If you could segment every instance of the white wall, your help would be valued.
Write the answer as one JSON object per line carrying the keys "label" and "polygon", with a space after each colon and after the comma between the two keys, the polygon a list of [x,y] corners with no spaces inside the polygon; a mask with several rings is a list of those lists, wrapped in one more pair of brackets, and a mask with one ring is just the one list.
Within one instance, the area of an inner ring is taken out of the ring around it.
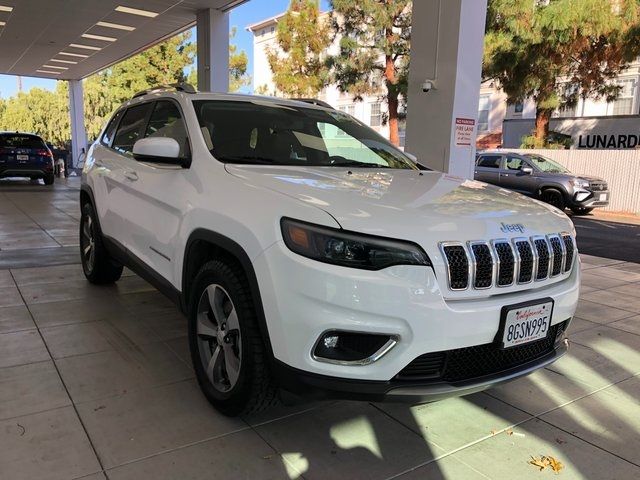
{"label": "white wall", "polygon": [[508,151],[524,153],[537,153],[552,158],[573,172],[579,174],[601,177],[607,181],[611,194],[609,206],[601,209],[608,211],[640,214],[640,150],[520,150],[508,149]]}

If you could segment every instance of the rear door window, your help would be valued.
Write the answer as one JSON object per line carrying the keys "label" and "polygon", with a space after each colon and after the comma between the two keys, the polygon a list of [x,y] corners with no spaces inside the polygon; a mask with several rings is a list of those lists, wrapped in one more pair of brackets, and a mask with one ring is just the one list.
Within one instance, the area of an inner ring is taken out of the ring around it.
{"label": "rear door window", "polygon": [[478,167],[493,168],[497,169],[500,167],[501,155],[484,155],[479,158],[477,165]]}
{"label": "rear door window", "polygon": [[143,138],[149,114],[153,104],[151,102],[131,107],[127,109],[119,125],[111,147],[123,154],[132,154],[133,146],[138,139]]}
{"label": "rear door window", "polygon": [[0,148],[38,149],[46,148],[44,141],[40,137],[33,135],[11,134],[0,135]]}
{"label": "rear door window", "polygon": [[119,119],[122,117],[124,110],[119,110],[112,118],[108,125],[102,138],[101,143],[107,146],[111,146],[111,144],[114,138],[116,129],[117,128]]}

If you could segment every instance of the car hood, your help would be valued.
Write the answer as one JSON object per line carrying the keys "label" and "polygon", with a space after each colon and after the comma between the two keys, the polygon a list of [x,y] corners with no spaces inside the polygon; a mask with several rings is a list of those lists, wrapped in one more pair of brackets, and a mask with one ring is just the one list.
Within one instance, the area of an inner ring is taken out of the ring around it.
{"label": "car hood", "polygon": [[[473,180],[466,180],[437,172],[404,170],[345,169],[334,167],[284,167],[233,165],[227,164],[227,171],[250,184],[279,192],[326,211],[346,230],[415,241],[428,249],[439,241],[461,241],[533,235],[573,231],[573,226],[565,214],[554,208],[516,193]],[[511,230],[504,225],[522,225],[523,231]]]}

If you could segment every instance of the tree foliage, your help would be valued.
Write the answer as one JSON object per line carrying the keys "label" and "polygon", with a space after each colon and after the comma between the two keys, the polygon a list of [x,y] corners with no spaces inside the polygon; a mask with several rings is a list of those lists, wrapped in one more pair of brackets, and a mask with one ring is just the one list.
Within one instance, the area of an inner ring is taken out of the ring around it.
{"label": "tree foliage", "polygon": [[520,102],[527,98],[533,98],[537,105],[535,138],[544,144],[549,133],[549,120],[554,110],[575,106],[580,97],[604,98],[610,102],[619,95],[620,88],[614,80],[640,52],[640,0],[551,0],[547,2],[527,0],[489,0],[483,71],[484,79],[496,79],[507,95],[510,103]]}
{"label": "tree foliage", "polygon": [[365,95],[376,95],[383,91],[382,100],[388,105],[388,119],[390,130],[390,140],[395,144],[399,144],[398,125],[400,109],[400,102],[406,99],[410,45],[411,23],[411,0],[360,0],[356,2],[349,0],[332,0],[333,14],[333,30],[341,37],[339,54],[332,59],[333,76],[340,89],[353,95],[355,99],[360,99]]}
{"label": "tree foliage", "polygon": [[329,77],[327,68],[324,63],[323,55],[331,44],[330,25],[320,14],[317,0],[291,0],[288,11],[278,23],[277,30],[277,48],[273,48],[267,51],[267,57],[277,91],[287,96],[298,97],[312,97],[317,95],[327,83]]}

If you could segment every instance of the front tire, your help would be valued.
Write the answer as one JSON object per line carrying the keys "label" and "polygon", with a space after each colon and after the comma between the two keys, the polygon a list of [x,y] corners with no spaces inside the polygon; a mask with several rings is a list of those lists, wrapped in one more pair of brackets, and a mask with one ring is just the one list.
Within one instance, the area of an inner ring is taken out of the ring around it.
{"label": "front tire", "polygon": [[594,210],[594,208],[582,207],[572,207],[571,209],[575,215],[580,215],[578,216],[587,215],[590,213]]}
{"label": "front tire", "polygon": [[566,203],[562,192],[554,188],[549,188],[542,191],[541,196],[541,200],[557,208],[562,211],[564,211],[566,207]]}
{"label": "front tire", "polygon": [[189,342],[192,360],[198,383],[209,402],[225,415],[233,416],[258,412],[278,403],[277,391],[272,383],[267,364],[266,349],[259,329],[250,289],[243,270],[231,261],[213,260],[204,265],[195,278],[189,305]]}
{"label": "front tire", "polygon": [[94,209],[91,203],[85,203],[82,208],[82,213],[80,221],[80,251],[83,270],[86,278],[93,284],[108,284],[113,283],[121,277],[123,270],[123,266],[119,264],[110,256],[105,247],[102,240],[102,236]]}

